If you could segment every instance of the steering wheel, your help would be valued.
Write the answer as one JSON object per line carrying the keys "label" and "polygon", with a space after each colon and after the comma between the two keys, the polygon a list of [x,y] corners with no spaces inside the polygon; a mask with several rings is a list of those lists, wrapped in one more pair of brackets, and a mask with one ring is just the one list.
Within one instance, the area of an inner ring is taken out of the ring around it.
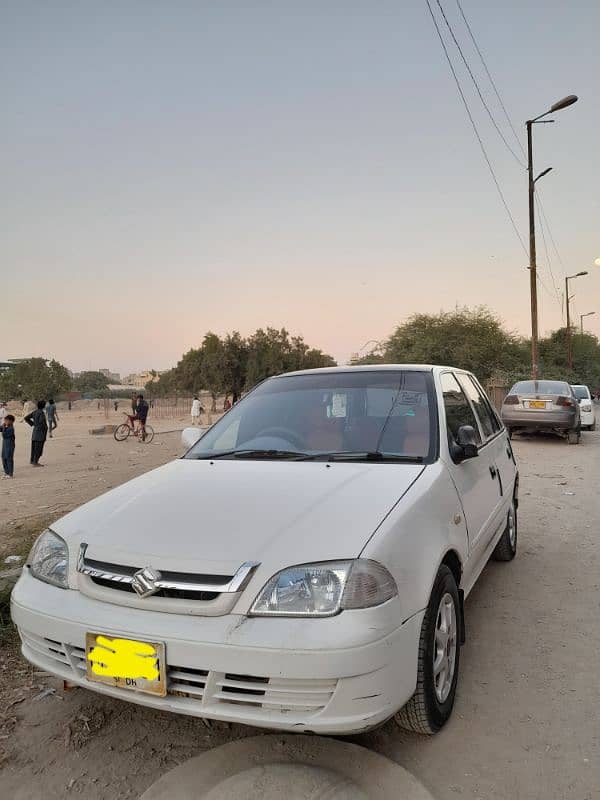
{"label": "steering wheel", "polygon": [[305,444],[299,435],[290,430],[280,427],[271,427],[264,430],[260,431],[260,436],[271,436],[283,439],[289,442],[301,450],[305,447]]}

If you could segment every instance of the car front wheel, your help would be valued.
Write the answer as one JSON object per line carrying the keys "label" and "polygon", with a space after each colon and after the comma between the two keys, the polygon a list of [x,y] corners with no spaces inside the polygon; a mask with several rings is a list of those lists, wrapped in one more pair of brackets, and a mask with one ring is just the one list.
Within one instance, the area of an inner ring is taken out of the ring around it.
{"label": "car front wheel", "polygon": [[459,669],[461,615],[457,583],[450,569],[442,564],[436,578],[422,625],[419,644],[417,682],[415,694],[396,715],[396,721],[404,728],[422,734],[433,734],[440,730],[450,716],[453,708]]}

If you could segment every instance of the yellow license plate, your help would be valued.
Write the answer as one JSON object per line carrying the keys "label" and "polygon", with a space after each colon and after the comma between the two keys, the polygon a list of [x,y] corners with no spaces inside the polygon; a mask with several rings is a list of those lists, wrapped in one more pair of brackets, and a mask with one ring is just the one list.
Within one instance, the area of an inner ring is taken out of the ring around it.
{"label": "yellow license plate", "polygon": [[545,409],[546,405],[545,401],[530,401],[529,403],[529,407],[531,408],[538,409]]}
{"label": "yellow license plate", "polygon": [[165,643],[161,643],[127,639],[99,633],[87,632],[86,637],[86,676],[89,681],[105,684],[116,688],[132,690],[163,697],[167,694],[166,675]]}

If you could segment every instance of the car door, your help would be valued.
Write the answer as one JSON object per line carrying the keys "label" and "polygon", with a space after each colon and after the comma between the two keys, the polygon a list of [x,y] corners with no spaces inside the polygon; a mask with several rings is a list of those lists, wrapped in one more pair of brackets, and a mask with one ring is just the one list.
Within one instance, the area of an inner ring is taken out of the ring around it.
{"label": "car door", "polygon": [[480,458],[484,453],[489,462],[490,473],[495,480],[497,489],[496,503],[488,533],[482,541],[482,545],[486,545],[497,532],[499,527],[504,527],[506,516],[512,497],[516,471],[516,467],[512,451],[505,431],[482,388],[473,376],[467,373],[459,373],[457,377],[474,410],[479,423],[482,440],[479,452]]}
{"label": "car door", "polygon": [[455,374],[451,372],[443,372],[440,377],[444,406],[446,426],[449,443],[456,442],[459,428],[463,425],[471,425],[476,431],[479,450],[478,456],[456,464],[449,456],[448,467],[461,501],[467,527],[469,550],[469,559],[472,565],[477,559],[477,554],[482,552],[493,533],[498,506],[499,492],[495,459],[495,448],[490,448],[483,442],[480,423],[473,408]]}

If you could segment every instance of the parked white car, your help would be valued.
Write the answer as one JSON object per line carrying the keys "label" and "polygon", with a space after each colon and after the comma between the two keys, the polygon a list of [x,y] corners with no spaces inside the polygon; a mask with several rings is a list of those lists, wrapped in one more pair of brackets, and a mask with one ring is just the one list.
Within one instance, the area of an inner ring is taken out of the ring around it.
{"label": "parked white car", "polygon": [[588,386],[584,385],[572,385],[573,391],[580,405],[581,421],[581,427],[594,432],[596,427],[594,406],[591,394]]}
{"label": "parked white car", "polygon": [[335,734],[364,732],[395,715],[403,726],[424,733],[435,733],[451,715],[459,671],[460,645],[465,638],[464,601],[491,555],[504,562],[514,558],[517,544],[518,474],[507,433],[476,379],[467,372],[446,367],[390,365],[305,371],[276,377],[263,382],[204,434],[182,458],[124,484],[63,517],[39,537],[12,595],[12,613],[22,640],[22,653],[33,664],[78,686],[159,709],[270,728]]}

